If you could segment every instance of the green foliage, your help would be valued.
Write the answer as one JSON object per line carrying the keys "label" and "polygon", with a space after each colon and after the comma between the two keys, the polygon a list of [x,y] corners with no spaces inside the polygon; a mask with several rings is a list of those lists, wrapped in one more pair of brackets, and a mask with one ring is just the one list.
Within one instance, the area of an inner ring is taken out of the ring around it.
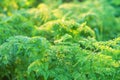
{"label": "green foliage", "polygon": [[[9,78],[10,79],[18,79],[20,80],[25,79],[36,80],[38,79],[49,80],[53,79],[58,80],[58,79],[69,80],[73,79],[80,80],[86,80],[88,79],[99,80],[103,79],[108,80],[113,79],[118,80],[120,79],[119,75],[120,69],[120,64],[119,60],[120,54],[120,45],[119,47],[120,38],[113,40],[105,42],[97,42],[96,40],[92,39],[87,40],[87,39],[79,40],[82,42],[65,44],[66,42],[67,41],[60,42],[62,43],[57,43],[54,45],[50,46],[50,43],[43,38],[39,37],[35,37],[31,38],[22,36],[15,36],[17,37],[12,37],[8,39],[5,43],[0,46],[0,60],[2,63],[0,64],[1,68],[1,77],[5,76]],[[68,38],[71,39],[71,37]]]}
{"label": "green foliage", "polygon": [[19,15],[15,15],[11,17],[7,18],[6,19],[1,21],[0,26],[0,36],[1,40],[0,38],[0,44],[4,42],[5,42],[5,40],[11,36],[22,35],[28,36],[32,36],[32,33],[34,29],[33,23],[31,21],[27,21],[29,20],[23,16],[18,14]]}
{"label": "green foliage", "polygon": [[46,37],[49,41],[53,42],[54,40],[59,39],[66,34],[68,34],[72,36],[75,41],[79,40],[80,38],[84,38],[91,37],[95,38],[95,33],[94,32],[90,27],[86,26],[86,24],[85,23],[81,24],[81,25],[71,20],[69,21],[60,20],[56,20],[54,21],[50,21],[43,25],[38,28],[36,35],[38,35]]}
{"label": "green foliage", "polygon": [[48,47],[49,49],[50,44],[49,43],[45,38],[39,37],[33,37],[31,38],[23,36],[15,36],[17,37],[12,37],[7,40],[7,42],[6,42],[0,46],[0,73],[1,74],[0,77],[1,78],[5,76],[9,78],[11,80],[15,79],[19,80],[23,79],[22,80],[27,77],[27,72],[26,72],[29,65],[33,62],[37,60],[41,60],[47,53],[46,54]]}
{"label": "green foliage", "polygon": [[61,0],[0,0],[0,80],[120,80],[120,19],[119,0]]}
{"label": "green foliage", "polygon": [[[116,15],[114,8],[109,5],[106,1],[102,0],[101,1],[95,0],[97,1],[92,2],[94,1],[87,1],[83,3],[75,4],[77,3],[69,3],[68,5],[68,3],[60,5],[58,9],[53,12],[55,16],[59,18],[62,14],[63,16],[64,14],[66,19],[71,19],[69,20],[73,19],[78,22],[81,23],[87,21],[87,25],[92,27],[92,28],[96,33],[97,34],[99,35],[96,35],[100,37],[97,37],[99,41],[100,40],[108,40],[109,38],[113,38],[116,36],[114,35],[118,33],[120,29],[119,28],[119,22],[118,24],[114,15],[115,13]],[[111,33],[110,31],[111,27],[113,29]],[[59,11],[58,13],[57,15],[57,11]],[[61,15],[59,14],[61,13]],[[87,6],[84,6],[85,5]],[[105,7],[106,6],[108,7]],[[109,13],[110,12],[112,13]],[[117,27],[114,27],[115,26]],[[109,34],[111,35],[108,35]]]}
{"label": "green foliage", "polygon": [[45,4],[41,4],[37,7],[39,8],[28,9],[27,11],[23,10],[18,11],[11,16],[10,17],[6,16],[3,16],[1,15],[2,20],[1,18],[0,22],[1,20],[0,25],[0,39],[1,37],[0,41],[0,44],[4,42],[5,42],[6,39],[12,36],[20,35],[29,36],[33,36],[34,33],[36,33],[36,27],[41,25],[50,20],[51,18],[49,11],[49,10]]}
{"label": "green foliage", "polygon": [[[41,77],[45,80],[51,80],[49,79],[60,80],[73,80],[71,79],[80,80],[85,80],[89,79],[95,80],[99,80],[103,79],[108,80],[113,79],[118,80],[120,79],[119,74],[120,68],[119,70],[120,65],[119,61],[113,59],[112,56],[112,55],[101,54],[102,52],[102,51],[96,54],[92,52],[85,50],[79,47],[79,45],[77,44],[64,45],[60,44],[62,45],[58,45],[52,46],[50,52],[48,56],[48,61],[46,63],[41,61],[37,61],[30,65],[30,67],[28,69],[29,75],[31,72],[31,75],[37,75],[37,77],[36,78],[34,77],[33,79],[41,79]],[[45,59],[47,59],[46,57]]]}
{"label": "green foliage", "polygon": [[112,3],[116,5],[120,5],[120,1],[118,0],[113,0]]}
{"label": "green foliage", "polygon": [[[0,1],[0,6],[1,4],[0,8],[0,12],[4,12],[5,14],[9,15],[13,14],[11,13],[15,11],[13,10],[19,10],[25,8],[27,9],[28,8],[38,5],[39,2],[41,2],[41,0],[3,0],[5,1],[1,0]],[[8,3],[9,3],[9,4],[8,5]]]}

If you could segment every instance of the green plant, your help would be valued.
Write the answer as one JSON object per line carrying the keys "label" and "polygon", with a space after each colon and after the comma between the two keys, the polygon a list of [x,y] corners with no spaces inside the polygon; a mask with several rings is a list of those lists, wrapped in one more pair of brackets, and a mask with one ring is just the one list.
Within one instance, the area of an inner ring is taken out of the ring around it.
{"label": "green plant", "polygon": [[119,1],[115,0],[69,0],[29,0],[10,0],[12,1],[6,0],[0,0],[0,80],[120,80],[120,28],[119,5]]}

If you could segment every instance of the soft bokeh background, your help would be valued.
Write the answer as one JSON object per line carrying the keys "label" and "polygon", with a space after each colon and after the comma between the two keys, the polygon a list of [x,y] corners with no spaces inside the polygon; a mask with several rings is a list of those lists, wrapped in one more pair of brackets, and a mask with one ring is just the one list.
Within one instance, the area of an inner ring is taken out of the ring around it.
{"label": "soft bokeh background", "polygon": [[[84,22],[95,31],[95,35],[97,40],[107,40],[115,38],[119,36],[120,34],[120,1],[118,0],[51,0],[53,1],[49,0],[0,0],[0,20],[2,24],[4,22],[9,23],[10,17],[14,17],[14,19],[17,19],[18,15],[26,19],[28,19],[28,23],[31,22],[33,22],[28,25],[32,25],[38,27],[39,27],[43,24],[49,21],[65,18],[63,19],[68,20],[72,20],[80,24],[81,24]],[[11,25],[15,25],[14,20],[12,21],[14,22],[10,22]],[[33,16],[29,18],[29,15],[31,15]]]}

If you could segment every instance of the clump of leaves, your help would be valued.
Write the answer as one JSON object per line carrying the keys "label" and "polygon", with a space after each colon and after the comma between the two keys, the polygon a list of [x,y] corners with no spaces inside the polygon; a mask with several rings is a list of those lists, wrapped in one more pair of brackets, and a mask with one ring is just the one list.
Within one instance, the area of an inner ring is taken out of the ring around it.
{"label": "clump of leaves", "polygon": [[45,24],[39,27],[37,32],[36,35],[44,36],[45,37],[52,42],[53,42],[57,39],[58,40],[59,39],[66,34],[68,34],[72,36],[74,38],[72,39],[76,41],[83,37],[85,38],[90,37],[91,37],[95,38],[95,34],[93,30],[87,26],[86,25],[85,23],[81,24],[81,25],[77,23],[72,20],[68,21],[60,20],[54,20],[56,21],[52,21],[48,22]]}
{"label": "clump of leaves", "polygon": [[0,23],[0,36],[1,40],[0,38],[0,44],[4,42],[5,42],[6,39],[12,36],[19,35],[32,36],[32,34],[35,29],[32,22],[31,21],[27,21],[29,20],[23,16],[19,14],[15,15],[11,17],[9,17],[4,20]]}
{"label": "clump of leaves", "polygon": [[104,79],[107,80],[112,79],[116,79],[116,80],[120,79],[119,74],[120,69],[120,65],[119,61],[114,60],[111,55],[102,54],[102,52],[99,52],[96,54],[93,52],[83,49],[79,47],[79,44],[75,43],[68,44],[60,43],[62,44],[58,44],[51,46],[48,56],[48,57],[44,59],[48,61],[44,62],[39,60],[39,61],[34,62],[29,66],[28,71],[29,75],[34,75],[30,77],[33,79],[37,79],[50,80],[58,79],[66,80],[70,80],[74,79],[79,80],[85,80],[89,79],[98,80]]}
{"label": "clump of leaves", "polygon": [[120,38],[116,38],[116,39],[104,42],[105,41],[99,41],[99,42],[94,39],[84,39],[79,41],[80,46],[81,48],[86,50],[89,51],[96,53],[102,52],[100,53],[111,56],[114,60],[119,61],[120,53]]}
{"label": "clump of leaves", "polygon": [[48,41],[44,38],[40,37],[31,37],[33,38],[22,36],[17,36],[15,37],[9,37],[11,38],[7,39],[7,42],[6,42],[0,46],[0,63],[1,61],[0,66],[0,78],[1,78],[5,76],[11,80],[11,79],[15,79],[19,80],[24,79],[27,77],[27,69],[30,64],[34,61],[37,60],[41,60],[46,54],[47,56],[47,49],[48,49],[50,45]]}
{"label": "clump of leaves", "polygon": [[[109,1],[100,0],[99,2],[98,0],[96,1],[88,0],[90,1],[85,1],[81,3],[67,3],[60,5],[57,9],[53,10],[53,15],[57,18],[61,18],[65,17],[66,20],[70,20],[72,19],[79,23],[82,23],[87,21],[87,25],[91,27],[95,32],[97,37],[97,40],[106,40],[115,38],[120,31],[119,26],[119,22],[118,24],[115,16],[118,12],[115,12],[115,8],[111,6],[108,2]],[[111,11],[112,11],[112,13],[108,13]],[[113,29],[112,30],[112,31],[109,30]],[[85,5],[87,6],[84,6]],[[65,16],[62,16],[63,15]],[[115,26],[117,27],[114,27]]]}
{"label": "clump of leaves", "polygon": [[[14,11],[23,9],[24,7],[26,9],[37,6],[41,1],[42,0],[37,1],[39,0],[19,0],[21,1],[17,0],[13,0],[9,1],[10,0],[3,0],[5,1],[0,1],[0,6],[1,4],[0,11],[2,13],[4,13],[10,16],[11,16]],[[8,3],[9,3],[9,4],[8,5]]]}
{"label": "clump of leaves", "polygon": [[45,4],[39,4],[37,8],[32,8],[27,11],[30,15],[31,14],[32,17],[30,17],[33,22],[34,22],[37,27],[45,23],[50,20],[54,19],[54,18],[51,13],[51,9]]}

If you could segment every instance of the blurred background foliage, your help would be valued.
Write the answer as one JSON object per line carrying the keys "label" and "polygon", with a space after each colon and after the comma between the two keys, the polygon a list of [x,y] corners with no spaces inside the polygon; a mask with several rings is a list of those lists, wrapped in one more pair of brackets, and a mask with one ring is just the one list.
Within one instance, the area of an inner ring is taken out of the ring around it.
{"label": "blurred background foliage", "polygon": [[[93,30],[95,33],[97,41],[98,40],[107,40],[115,38],[119,36],[120,35],[119,31],[120,33],[120,1],[118,0],[51,0],[53,1],[49,0],[0,0],[0,23],[7,23],[9,26],[16,25],[16,19],[20,19],[18,18],[24,19],[28,20],[26,27],[28,27],[28,25],[34,25],[34,27],[40,27],[45,23],[49,21],[61,19],[63,20],[63,19],[67,21],[72,20],[79,24],[86,22],[86,25],[90,26]],[[11,22],[9,20],[14,17],[13,21]],[[26,22],[24,20],[22,21]],[[9,21],[10,23],[10,25],[9,25]],[[21,22],[20,25],[22,25]]]}

